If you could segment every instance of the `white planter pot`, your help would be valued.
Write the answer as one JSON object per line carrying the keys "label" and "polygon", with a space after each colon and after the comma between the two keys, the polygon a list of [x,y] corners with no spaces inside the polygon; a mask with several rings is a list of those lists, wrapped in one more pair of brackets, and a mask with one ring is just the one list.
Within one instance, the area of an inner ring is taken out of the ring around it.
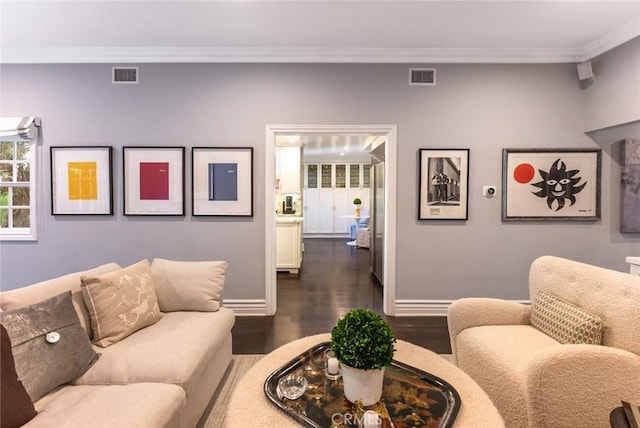
{"label": "white planter pot", "polygon": [[350,402],[355,403],[355,401],[360,400],[364,406],[372,405],[379,401],[382,395],[383,382],[384,378],[384,367],[379,370],[368,370],[354,369],[341,363],[343,381],[344,395]]}

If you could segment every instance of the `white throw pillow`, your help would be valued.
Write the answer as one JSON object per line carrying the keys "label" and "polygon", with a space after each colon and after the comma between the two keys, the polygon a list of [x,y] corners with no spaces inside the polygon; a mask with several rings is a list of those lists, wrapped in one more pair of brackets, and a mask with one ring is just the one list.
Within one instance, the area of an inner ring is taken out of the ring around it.
{"label": "white throw pillow", "polygon": [[152,263],[151,269],[154,280],[160,310],[164,312],[181,311],[195,311],[210,312],[217,311],[221,304],[227,266],[227,261],[174,261],[156,258]]}
{"label": "white throw pillow", "polygon": [[141,329],[157,322],[163,316],[160,311],[153,281],[153,276],[147,259],[119,270],[94,276],[85,275],[81,277],[83,298],[88,310],[94,335],[94,344],[105,348]]}

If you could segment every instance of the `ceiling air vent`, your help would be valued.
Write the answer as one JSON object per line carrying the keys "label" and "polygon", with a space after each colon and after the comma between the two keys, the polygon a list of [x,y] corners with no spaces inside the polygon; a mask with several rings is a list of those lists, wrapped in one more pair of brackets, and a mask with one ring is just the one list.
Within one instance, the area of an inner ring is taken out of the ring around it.
{"label": "ceiling air vent", "polygon": [[138,77],[139,79],[138,67],[112,67],[112,84],[138,84],[139,82]]}
{"label": "ceiling air vent", "polygon": [[432,86],[436,85],[436,69],[414,68],[410,68],[409,79],[409,85]]}

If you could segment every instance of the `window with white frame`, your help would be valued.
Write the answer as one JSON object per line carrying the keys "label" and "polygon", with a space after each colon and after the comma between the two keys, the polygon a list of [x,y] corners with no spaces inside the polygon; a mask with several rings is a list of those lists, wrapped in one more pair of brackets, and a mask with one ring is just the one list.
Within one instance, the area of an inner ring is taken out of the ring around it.
{"label": "window with white frame", "polygon": [[25,138],[24,134],[11,135],[7,130],[0,127],[0,240],[37,240],[36,207],[36,139]]}

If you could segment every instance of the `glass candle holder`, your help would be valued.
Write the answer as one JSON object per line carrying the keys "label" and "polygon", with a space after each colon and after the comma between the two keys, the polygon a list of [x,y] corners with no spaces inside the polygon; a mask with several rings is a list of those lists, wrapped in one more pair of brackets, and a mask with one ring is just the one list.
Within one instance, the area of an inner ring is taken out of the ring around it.
{"label": "glass candle holder", "polygon": [[333,380],[338,380],[341,376],[341,371],[340,364],[334,353],[332,349],[326,349],[324,352],[324,367],[325,375],[328,379]]}

